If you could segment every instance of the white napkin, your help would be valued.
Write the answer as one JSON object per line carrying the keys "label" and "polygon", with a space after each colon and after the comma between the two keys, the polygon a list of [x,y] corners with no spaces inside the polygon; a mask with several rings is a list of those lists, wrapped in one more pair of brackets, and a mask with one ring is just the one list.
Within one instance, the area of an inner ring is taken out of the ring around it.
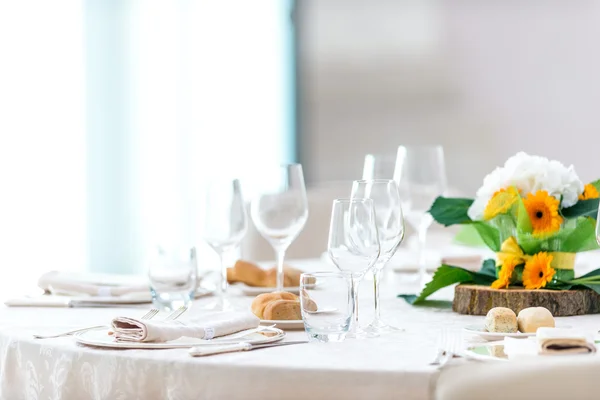
{"label": "white napkin", "polygon": [[539,328],[536,335],[540,354],[548,355],[555,354],[577,354],[596,353],[596,348],[594,341],[594,335],[571,329],[549,328]]}
{"label": "white napkin", "polygon": [[120,341],[153,342],[165,342],[177,339],[181,337],[188,337],[202,339],[209,339],[235,333],[244,330],[258,327],[261,320],[249,312],[220,312],[189,320],[185,322],[179,321],[164,321],[142,320],[126,317],[117,317],[112,320],[112,324],[115,340]]}
{"label": "white napkin", "polygon": [[72,295],[83,295],[104,297],[121,296],[133,293],[146,292],[150,289],[146,278],[141,276],[130,276],[111,274],[85,273],[67,272],[51,271],[42,275],[38,281],[38,286],[45,291],[55,294]]}

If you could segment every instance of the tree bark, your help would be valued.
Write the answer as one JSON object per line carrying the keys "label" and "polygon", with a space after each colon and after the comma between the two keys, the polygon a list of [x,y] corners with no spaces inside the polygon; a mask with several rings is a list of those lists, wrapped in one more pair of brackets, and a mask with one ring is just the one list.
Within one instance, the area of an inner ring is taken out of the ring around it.
{"label": "tree bark", "polygon": [[486,315],[491,308],[498,307],[504,307],[512,309],[517,315],[523,308],[534,307],[545,307],[555,316],[569,316],[600,313],[600,295],[592,290],[548,290],[544,289],[532,290],[526,290],[522,288],[494,289],[487,286],[469,285],[458,285],[455,289],[455,295],[453,303],[453,310],[461,314],[476,315]]}

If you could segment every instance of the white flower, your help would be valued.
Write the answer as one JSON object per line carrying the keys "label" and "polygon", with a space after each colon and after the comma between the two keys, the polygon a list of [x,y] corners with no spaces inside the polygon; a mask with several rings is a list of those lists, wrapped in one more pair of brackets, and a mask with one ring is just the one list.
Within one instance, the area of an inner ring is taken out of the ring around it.
{"label": "white flower", "polygon": [[478,190],[474,202],[468,212],[471,219],[478,220],[482,218],[485,207],[495,192],[513,186],[520,190],[521,196],[525,196],[529,193],[534,193],[540,190],[545,190],[552,196],[558,199],[562,198],[561,207],[570,207],[578,201],[578,197],[583,191],[584,185],[576,173],[572,165],[567,168],[560,162],[537,156],[531,156],[521,151],[507,160],[504,166],[497,168],[484,178],[483,186]]}

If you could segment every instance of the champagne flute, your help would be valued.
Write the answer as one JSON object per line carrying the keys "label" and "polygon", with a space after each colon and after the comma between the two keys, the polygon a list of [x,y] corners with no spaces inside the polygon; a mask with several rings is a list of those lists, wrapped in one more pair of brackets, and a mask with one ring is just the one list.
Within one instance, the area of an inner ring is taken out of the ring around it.
{"label": "champagne flute", "polygon": [[381,250],[380,255],[373,268],[374,281],[375,317],[366,330],[377,334],[394,331],[399,329],[383,322],[381,318],[380,295],[380,285],[383,269],[395,253],[404,236],[405,230],[400,196],[396,182],[390,179],[377,179],[375,180],[359,180],[353,182],[351,197],[371,199],[375,209],[376,223]]}
{"label": "champagne flute", "polygon": [[221,310],[232,309],[231,305],[226,298],[226,293],[228,285],[227,278],[227,267],[226,256],[237,248],[247,231],[247,216],[239,180],[235,179],[215,182],[207,187],[206,196],[203,237],[205,241],[219,256],[221,264],[219,283],[217,288],[218,296],[217,303],[209,308]]}
{"label": "champagne flute", "polygon": [[305,226],[308,216],[308,204],[302,168],[301,164],[284,164],[276,171],[277,175],[268,180],[268,185],[263,192],[251,202],[251,217],[258,231],[271,245],[275,250],[277,261],[277,272],[276,291],[284,291],[284,274],[283,269],[285,253],[287,249],[300,233]]}
{"label": "champagne flute", "polygon": [[328,254],[334,264],[340,271],[351,273],[351,293],[353,300],[353,318],[347,338],[362,338],[367,336],[366,332],[359,327],[358,289],[361,280],[365,274],[377,261],[380,251],[380,246],[375,217],[375,210],[371,199],[356,198],[352,199],[334,199],[331,219],[328,244]]}
{"label": "champagne flute", "polygon": [[364,161],[362,177],[363,180],[382,179],[392,179],[394,175],[396,158],[395,156],[378,154],[367,154]]}
{"label": "champagne flute", "polygon": [[428,210],[436,198],[446,191],[446,179],[443,148],[439,146],[400,146],[398,149],[394,180],[398,183],[405,219],[418,232],[418,257],[420,286],[424,286],[430,278],[426,272],[426,247],[427,231],[433,220]]}

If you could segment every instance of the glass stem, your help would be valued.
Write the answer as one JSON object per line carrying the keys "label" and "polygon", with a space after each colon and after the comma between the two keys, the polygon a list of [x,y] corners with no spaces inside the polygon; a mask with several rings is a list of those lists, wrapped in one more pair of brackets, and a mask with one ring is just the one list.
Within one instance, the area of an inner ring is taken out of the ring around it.
{"label": "glass stem", "polygon": [[380,286],[380,282],[383,269],[381,268],[375,268],[373,272],[374,280],[373,279],[374,285],[374,298],[375,312],[375,316],[374,320],[379,321],[381,316],[380,313],[380,292],[379,290]]}
{"label": "glass stem", "polygon": [[285,249],[276,249],[277,267],[276,285],[277,289],[279,292],[283,291],[284,285],[284,273],[283,269],[284,265]]}
{"label": "glass stem", "polygon": [[419,250],[418,248],[419,258],[418,262],[419,264],[419,272],[422,277],[424,277],[426,273],[426,243],[428,227],[428,224],[421,222],[418,229],[418,234]]}
{"label": "glass stem", "polygon": [[225,255],[223,249],[219,254],[221,265],[221,271],[219,283],[217,290],[218,290],[218,296],[220,304],[224,304],[225,295],[227,288],[228,284],[227,279],[227,267]]}
{"label": "glass stem", "polygon": [[353,304],[354,312],[353,310],[354,318],[354,329],[358,329],[359,323],[359,307],[358,300],[359,302],[358,295],[359,293],[358,288],[360,280],[361,279],[355,278],[357,277],[352,276],[352,288]]}

